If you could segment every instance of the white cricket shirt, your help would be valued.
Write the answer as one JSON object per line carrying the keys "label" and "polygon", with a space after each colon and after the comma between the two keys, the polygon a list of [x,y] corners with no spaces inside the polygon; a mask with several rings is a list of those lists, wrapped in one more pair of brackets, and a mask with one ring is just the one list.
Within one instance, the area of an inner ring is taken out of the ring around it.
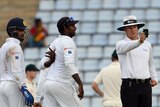
{"label": "white cricket shirt", "polygon": [[144,79],[152,77],[150,78],[157,81],[158,81],[157,75],[154,64],[153,63],[153,57],[151,44],[147,41],[144,41],[144,43],[140,44],[140,40],[130,40],[127,36],[125,39],[118,42],[117,42],[116,46],[116,50],[118,55],[121,68],[122,74],[121,72],[121,77],[124,78],[140,79]]}
{"label": "white cricket shirt", "polygon": [[25,77],[24,62],[24,58],[23,54],[22,49],[19,44],[20,44],[20,41],[18,39],[14,38],[7,38],[5,43],[3,44],[1,48],[0,61],[0,69],[1,67],[0,73],[1,77],[1,81],[5,81],[8,80],[17,82],[19,86],[20,86],[25,83]]}
{"label": "white cricket shirt", "polygon": [[[56,49],[55,54],[56,52],[56,56],[55,61],[49,68],[49,69],[46,79],[55,80],[57,81],[70,82],[72,83],[73,81],[72,75],[79,72],[75,65],[76,65],[77,55],[76,50],[77,52],[77,48],[72,38],[69,37],[65,35],[59,35],[59,37],[54,40],[49,47],[53,50]],[[50,59],[48,57],[44,57],[44,59],[43,57],[40,63],[40,69],[44,69],[45,68],[44,66],[44,62],[45,62]],[[73,69],[69,69],[68,65],[69,66],[72,65]],[[49,49],[46,50],[49,51]]]}

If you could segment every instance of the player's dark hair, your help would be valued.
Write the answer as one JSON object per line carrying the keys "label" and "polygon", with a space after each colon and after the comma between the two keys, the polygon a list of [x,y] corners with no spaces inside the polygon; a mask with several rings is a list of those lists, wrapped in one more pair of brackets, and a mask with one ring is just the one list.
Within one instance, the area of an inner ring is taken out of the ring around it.
{"label": "player's dark hair", "polygon": [[111,60],[114,61],[114,60],[118,60],[118,56],[116,50],[114,50],[112,54]]}
{"label": "player's dark hair", "polygon": [[70,25],[65,25],[63,26],[58,28],[58,31],[61,33],[59,34],[64,34],[64,27],[68,28],[69,26]]}
{"label": "player's dark hair", "polygon": [[74,20],[74,18],[72,17],[63,17],[60,19],[59,20],[57,23],[57,27],[60,34],[64,34],[64,28],[69,28],[69,25],[72,24],[70,23],[75,24],[79,22],[79,20]]}

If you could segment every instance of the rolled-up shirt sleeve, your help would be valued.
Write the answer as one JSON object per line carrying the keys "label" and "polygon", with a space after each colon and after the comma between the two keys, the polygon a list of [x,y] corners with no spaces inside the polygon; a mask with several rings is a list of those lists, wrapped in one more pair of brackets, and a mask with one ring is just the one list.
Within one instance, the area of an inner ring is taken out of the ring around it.
{"label": "rolled-up shirt sleeve", "polygon": [[15,46],[9,48],[7,54],[7,59],[9,60],[11,68],[12,73],[16,82],[17,82],[19,86],[22,86],[25,82],[25,77],[24,62],[24,58],[22,50],[20,46],[19,45],[15,45]]}

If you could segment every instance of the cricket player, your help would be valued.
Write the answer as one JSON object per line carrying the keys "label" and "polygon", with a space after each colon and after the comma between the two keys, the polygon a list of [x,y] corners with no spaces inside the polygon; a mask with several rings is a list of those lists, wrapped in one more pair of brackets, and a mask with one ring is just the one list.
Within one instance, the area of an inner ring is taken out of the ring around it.
{"label": "cricket player", "polygon": [[[118,56],[116,52],[116,50],[114,50],[112,54],[112,63],[108,66],[102,69],[98,74],[94,80],[92,84],[92,87],[94,91],[102,97],[103,97],[103,101],[102,106],[105,107],[122,107],[122,104],[120,98],[120,94],[121,78],[121,74],[120,65],[118,60]],[[101,84],[103,84],[103,92],[99,87],[100,83]]]}
{"label": "cricket player", "polygon": [[25,84],[25,71],[23,66],[24,64],[24,58],[22,50],[19,44],[24,40],[25,29],[27,28],[27,27],[23,19],[16,17],[17,18],[13,18],[8,22],[7,27],[6,29],[9,36],[9,38],[7,38],[5,43],[3,44],[1,48],[0,61],[0,69],[1,67],[0,73],[1,77],[0,90],[0,106],[3,107],[25,107],[25,105],[29,106],[30,107],[33,105],[34,101],[33,97],[27,89],[26,85]]}
{"label": "cricket player", "polygon": [[[80,99],[84,98],[83,97],[84,92],[83,91],[83,85],[79,76],[79,72],[77,68],[76,67],[76,62],[77,58],[76,51],[76,46],[72,38],[73,37],[75,36],[75,32],[77,28],[76,28],[75,24],[78,23],[78,20],[75,20],[71,17],[63,17],[58,21],[57,26],[60,33],[59,37],[54,40],[49,47],[45,57],[42,59],[40,65],[41,65],[41,69],[44,68],[49,67],[49,70],[47,74],[45,83],[44,92],[44,106],[47,107],[80,107]],[[73,85],[75,81],[76,81],[79,86],[79,91],[78,96],[75,88]],[[55,52],[52,50],[55,50],[56,56],[54,62],[54,57],[52,61],[52,58],[50,53]]]}

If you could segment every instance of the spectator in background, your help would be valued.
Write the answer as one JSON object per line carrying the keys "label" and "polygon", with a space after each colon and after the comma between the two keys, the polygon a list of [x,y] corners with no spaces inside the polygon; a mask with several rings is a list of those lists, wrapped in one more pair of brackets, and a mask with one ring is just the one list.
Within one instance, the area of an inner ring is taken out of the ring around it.
{"label": "spectator in background", "polygon": [[29,47],[41,47],[45,46],[45,44],[44,40],[47,35],[48,37],[48,32],[47,31],[44,27],[41,19],[40,18],[36,18],[34,21],[34,26],[31,28],[30,33],[31,35],[29,39],[29,44],[28,42]]}
{"label": "spectator in background", "polygon": [[27,65],[25,70],[26,74],[26,85],[29,91],[32,95],[35,99],[36,91],[36,84],[35,79],[37,75],[37,73],[39,70],[35,65],[31,64],[30,64],[28,65]]}
{"label": "spectator in background", "polygon": [[[109,66],[102,69],[96,77],[92,84],[92,86],[93,90],[97,93],[102,97],[103,97],[103,107],[122,107],[121,101],[120,98],[120,87],[121,83],[120,70],[120,65],[118,61],[118,57],[116,53],[116,49],[112,54],[112,62]],[[99,84],[100,84],[103,83],[104,87],[104,91],[101,91],[101,90],[98,85]]]}

